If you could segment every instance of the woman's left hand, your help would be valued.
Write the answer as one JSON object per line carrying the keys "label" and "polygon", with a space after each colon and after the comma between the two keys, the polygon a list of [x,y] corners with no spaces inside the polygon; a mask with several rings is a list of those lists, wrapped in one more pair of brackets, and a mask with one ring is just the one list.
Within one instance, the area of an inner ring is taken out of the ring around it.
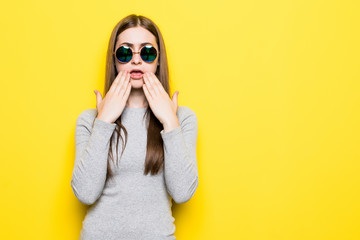
{"label": "woman's left hand", "polygon": [[179,92],[177,91],[173,94],[172,101],[169,96],[163,87],[161,83],[153,72],[145,72],[143,75],[144,82],[143,87],[144,92],[147,99],[150,107],[152,111],[159,121],[165,126],[169,126],[169,128],[175,127],[179,125],[176,113],[178,105],[177,101]]}

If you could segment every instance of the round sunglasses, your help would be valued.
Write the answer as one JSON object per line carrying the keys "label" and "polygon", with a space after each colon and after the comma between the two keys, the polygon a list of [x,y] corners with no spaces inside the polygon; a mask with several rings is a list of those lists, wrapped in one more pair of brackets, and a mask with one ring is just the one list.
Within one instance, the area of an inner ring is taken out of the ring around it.
{"label": "round sunglasses", "polygon": [[127,46],[121,46],[115,51],[113,53],[118,61],[122,63],[127,63],[132,59],[134,54],[136,53],[140,53],[142,60],[148,63],[149,63],[153,62],[156,58],[158,54],[156,48],[150,45],[146,45],[142,47],[139,52],[135,52],[129,47]]}

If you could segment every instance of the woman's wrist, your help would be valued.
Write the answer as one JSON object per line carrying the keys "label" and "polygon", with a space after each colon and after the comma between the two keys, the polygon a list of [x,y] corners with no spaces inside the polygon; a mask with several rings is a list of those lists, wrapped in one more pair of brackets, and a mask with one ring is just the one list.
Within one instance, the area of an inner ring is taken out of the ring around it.
{"label": "woman's wrist", "polygon": [[105,122],[112,124],[113,122],[105,118],[99,114],[98,114],[96,118],[97,118]]}

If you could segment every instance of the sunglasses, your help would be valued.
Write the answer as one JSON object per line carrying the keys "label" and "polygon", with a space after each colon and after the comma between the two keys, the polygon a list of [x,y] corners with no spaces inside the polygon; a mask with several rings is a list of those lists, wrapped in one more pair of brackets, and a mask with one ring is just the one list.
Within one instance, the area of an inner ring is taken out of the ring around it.
{"label": "sunglasses", "polygon": [[113,53],[118,61],[122,63],[127,63],[132,59],[134,54],[136,53],[140,53],[140,56],[142,60],[148,63],[149,63],[153,62],[156,58],[158,54],[157,55],[157,51],[154,46],[148,45],[146,45],[142,47],[139,52],[133,52],[133,51],[130,47],[126,46],[121,46],[115,51]]}

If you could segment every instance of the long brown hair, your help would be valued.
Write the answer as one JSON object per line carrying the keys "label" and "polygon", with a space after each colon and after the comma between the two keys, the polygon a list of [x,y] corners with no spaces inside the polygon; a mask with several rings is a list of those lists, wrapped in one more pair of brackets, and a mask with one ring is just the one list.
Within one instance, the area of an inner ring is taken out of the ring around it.
{"label": "long brown hair", "polygon": [[[169,95],[169,74],[168,65],[164,41],[161,32],[155,23],[147,17],[139,15],[131,14],[119,21],[114,28],[110,37],[106,60],[106,65],[105,86],[103,96],[105,96],[112,84],[117,74],[113,52],[115,47],[116,40],[121,32],[129,28],[140,26],[148,30],[155,36],[159,50],[159,64],[155,73],[165,90]],[[150,172],[152,176],[163,170],[164,164],[164,158],[163,141],[160,132],[163,128],[162,125],[152,112],[149,106],[143,116],[149,119],[148,123],[147,143],[144,174],[146,175]],[[113,178],[113,173],[109,164],[109,158],[115,163],[112,151],[112,143],[115,136],[115,131],[117,132],[117,139],[116,150],[118,153],[119,138],[121,138],[123,149],[122,147],[121,157],[126,146],[128,132],[121,122],[121,114],[115,122],[117,125],[113,134],[110,140],[110,147],[108,156],[107,177]],[[125,147],[124,144],[124,140],[119,132],[123,129],[125,136]]]}

